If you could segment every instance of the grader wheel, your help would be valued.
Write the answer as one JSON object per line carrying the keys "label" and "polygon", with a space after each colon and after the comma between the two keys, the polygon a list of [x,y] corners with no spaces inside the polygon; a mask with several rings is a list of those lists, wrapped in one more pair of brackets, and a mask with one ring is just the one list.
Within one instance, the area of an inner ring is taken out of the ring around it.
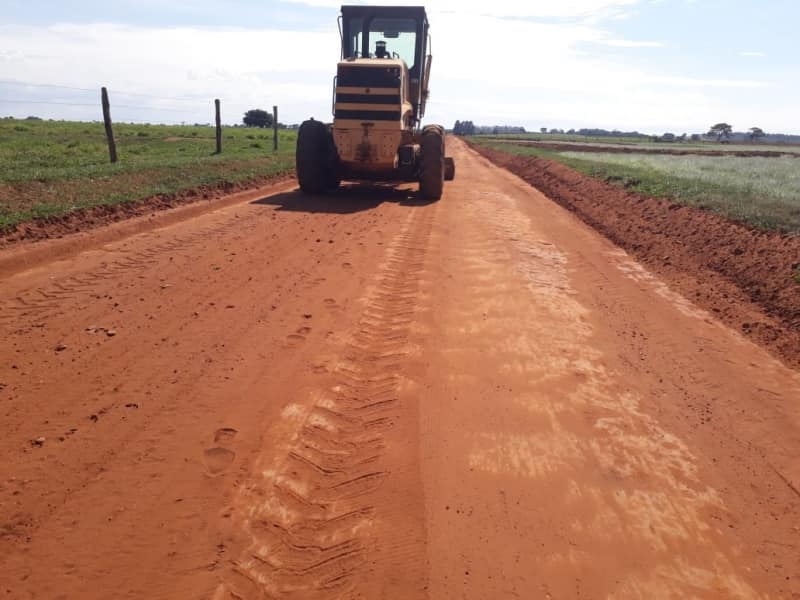
{"label": "grader wheel", "polygon": [[304,193],[318,194],[335,189],[339,182],[335,172],[336,158],[336,151],[332,135],[325,123],[311,119],[302,123],[299,130],[296,151],[296,168],[298,181],[301,189]]}
{"label": "grader wheel", "polygon": [[445,175],[445,163],[444,132],[439,126],[428,126],[423,129],[421,136],[420,193],[427,200],[438,200],[442,197]]}

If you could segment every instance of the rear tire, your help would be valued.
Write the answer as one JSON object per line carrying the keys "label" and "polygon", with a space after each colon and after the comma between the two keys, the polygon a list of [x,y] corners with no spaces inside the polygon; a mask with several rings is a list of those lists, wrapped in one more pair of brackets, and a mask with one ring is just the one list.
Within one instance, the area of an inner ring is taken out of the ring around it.
{"label": "rear tire", "polygon": [[339,182],[335,170],[337,153],[331,132],[324,123],[312,119],[302,123],[299,129],[296,150],[296,171],[300,189],[305,193],[318,194],[335,189]]}
{"label": "rear tire", "polygon": [[420,191],[424,198],[430,200],[439,200],[442,196],[444,184],[445,163],[444,132],[441,127],[432,125],[424,127],[421,136]]}

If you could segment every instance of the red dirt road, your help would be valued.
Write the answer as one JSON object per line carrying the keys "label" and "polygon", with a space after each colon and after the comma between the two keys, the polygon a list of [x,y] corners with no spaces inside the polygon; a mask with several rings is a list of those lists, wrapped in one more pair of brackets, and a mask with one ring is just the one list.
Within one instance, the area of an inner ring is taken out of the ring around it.
{"label": "red dirt road", "polygon": [[214,600],[280,598],[800,598],[800,375],[678,294],[593,230],[517,178],[452,141],[459,174],[439,203],[419,204],[410,191],[345,188],[332,198],[305,198],[294,191],[265,189],[185,220],[66,253],[52,246],[56,260],[4,277],[0,289],[0,455],[0,598],[206,598]]}

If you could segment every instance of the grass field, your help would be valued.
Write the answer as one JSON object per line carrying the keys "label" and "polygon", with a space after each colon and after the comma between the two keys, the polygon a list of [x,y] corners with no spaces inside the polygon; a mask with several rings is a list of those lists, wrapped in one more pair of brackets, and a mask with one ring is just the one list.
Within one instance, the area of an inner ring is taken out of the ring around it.
{"label": "grass field", "polygon": [[579,152],[564,152],[472,138],[477,142],[502,151],[557,160],[581,172],[625,187],[650,196],[671,198],[682,203],[711,210],[730,218],[748,223],[760,228],[800,234],[800,157],[783,156],[774,158],[725,156],[721,157],[599,153]]}
{"label": "grass field", "polygon": [[691,142],[659,143],[650,141],[646,139],[579,136],[552,134],[543,135],[539,134],[516,134],[507,136],[489,136],[480,139],[486,139],[493,143],[497,142],[502,143],[539,142],[556,145],[581,146],[585,145],[594,148],[603,147],[614,148],[659,150],[689,152],[697,150],[719,152],[775,152],[800,155],[800,146],[787,144],[765,144],[761,143],[745,144],[721,144],[714,142]]}
{"label": "grass field", "polygon": [[292,131],[279,131],[279,152],[272,151],[272,131],[225,127],[223,131],[223,154],[215,155],[215,131],[212,127],[116,124],[114,128],[119,160],[115,165],[109,164],[103,124],[96,123],[60,122],[0,119],[0,230],[30,219],[63,214],[77,208],[124,202],[223,182],[238,183],[284,172],[293,168],[296,133]]}

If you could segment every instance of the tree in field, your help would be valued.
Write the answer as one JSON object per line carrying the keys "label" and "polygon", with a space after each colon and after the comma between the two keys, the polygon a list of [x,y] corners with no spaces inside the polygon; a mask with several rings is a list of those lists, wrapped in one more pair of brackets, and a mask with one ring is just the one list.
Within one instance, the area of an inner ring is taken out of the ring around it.
{"label": "tree in field", "polygon": [[453,132],[456,135],[466,136],[467,135],[476,135],[475,126],[472,121],[456,121]]}
{"label": "tree in field", "polygon": [[712,126],[709,131],[707,135],[710,137],[716,137],[718,142],[725,138],[726,140],[729,139],[733,131],[732,125],[722,122]]}
{"label": "tree in field", "polygon": [[251,109],[244,114],[243,121],[244,125],[250,127],[258,127],[262,128],[271,127],[273,124],[273,115],[265,110],[259,109]]}
{"label": "tree in field", "polygon": [[761,138],[765,137],[765,133],[762,128],[756,127],[752,127],[749,131],[749,136],[752,141],[756,141]]}
{"label": "tree in field", "polygon": [[540,131],[542,134],[546,134],[547,133],[547,129],[546,127],[542,127],[541,126]]}

